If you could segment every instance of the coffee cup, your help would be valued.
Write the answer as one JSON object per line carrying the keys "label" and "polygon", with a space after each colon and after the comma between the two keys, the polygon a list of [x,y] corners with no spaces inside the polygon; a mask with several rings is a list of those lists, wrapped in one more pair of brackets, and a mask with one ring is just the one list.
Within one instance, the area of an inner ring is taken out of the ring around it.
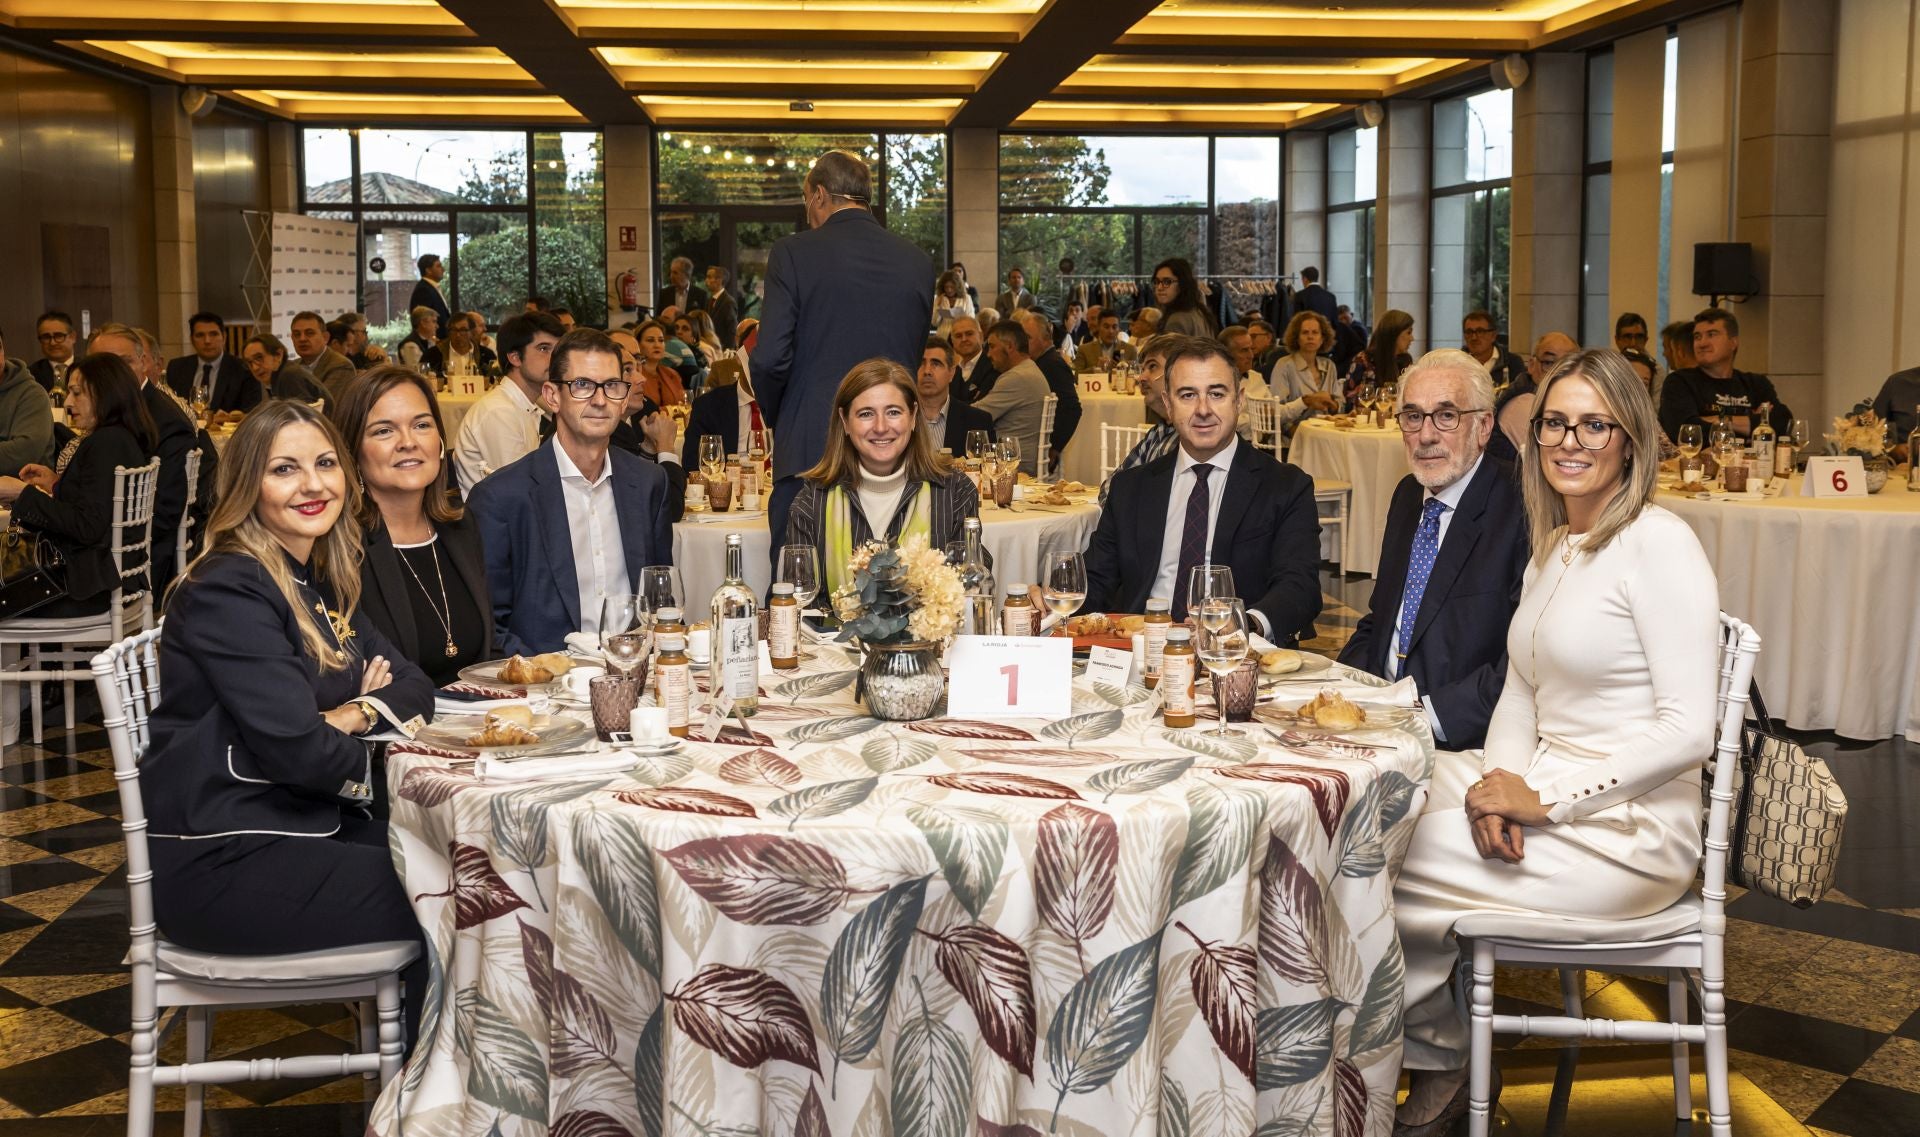
{"label": "coffee cup", "polygon": [[594,665],[575,665],[562,678],[562,683],[572,695],[581,698],[587,697],[592,679],[607,674],[607,668]]}
{"label": "coffee cup", "polygon": [[636,706],[630,713],[630,732],[635,743],[656,743],[665,742],[670,737],[668,714],[666,708],[650,706]]}

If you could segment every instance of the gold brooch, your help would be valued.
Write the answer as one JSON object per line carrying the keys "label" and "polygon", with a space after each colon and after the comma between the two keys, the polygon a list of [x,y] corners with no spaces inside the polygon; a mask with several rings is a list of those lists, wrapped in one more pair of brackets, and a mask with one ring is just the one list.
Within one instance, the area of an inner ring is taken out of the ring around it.
{"label": "gold brooch", "polygon": [[346,641],[355,638],[355,633],[347,619],[338,612],[325,607],[323,603],[316,601],[315,612],[327,620],[337,644],[344,648]]}

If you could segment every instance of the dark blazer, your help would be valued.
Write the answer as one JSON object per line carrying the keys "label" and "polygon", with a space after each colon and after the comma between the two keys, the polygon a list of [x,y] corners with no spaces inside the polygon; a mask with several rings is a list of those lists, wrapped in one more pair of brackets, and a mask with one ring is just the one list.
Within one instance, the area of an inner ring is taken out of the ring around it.
{"label": "dark blazer", "polygon": [[1065,447],[1074,435],[1083,413],[1078,393],[1077,377],[1071,365],[1056,347],[1033,359],[1046,378],[1050,392],[1058,399],[1050,442],[1050,463],[1057,469]]}
{"label": "dark blazer", "polygon": [[943,440],[935,448],[945,447],[957,459],[964,459],[966,455],[965,444],[968,432],[974,430],[984,430],[997,442],[997,433],[992,416],[975,408],[964,399],[957,387],[949,387],[949,400]]}
{"label": "dark blazer", "polygon": [[[52,361],[44,358],[33,362],[28,369],[31,376],[45,390],[50,391],[57,385],[64,388],[64,375],[59,376],[56,384],[55,366]],[[68,365],[77,362],[79,357],[77,355],[68,360]]]}
{"label": "dark blazer", "polygon": [[[683,437],[682,463],[689,469],[698,469],[700,439],[707,435],[718,435],[723,438],[727,454],[740,453],[738,390],[735,384],[731,383],[709,389],[692,400]],[[763,418],[770,420],[763,403]]]}
{"label": "dark blazer", "polygon": [[186,493],[186,456],[196,446],[198,430],[189,412],[157,385],[150,382],[142,386],[143,402],[155,425],[157,433],[156,454],[161,459],[152,526],[152,560],[156,588],[164,588],[176,570],[176,538],[185,509]]}
{"label": "dark blazer", "polygon": [[[494,609],[495,641],[502,652],[528,654],[564,649],[564,636],[581,628],[578,584],[562,484],[552,444],[545,444],[484,479],[470,492],[467,503],[480,529],[487,565],[488,590]],[[668,476],[659,466],[612,446],[608,452],[628,574],[636,578],[641,567],[672,562],[672,520]]]}
{"label": "dark blazer", "polygon": [[932,301],[933,265],[925,252],[885,228],[865,209],[847,208],[834,213],[818,227],[777,240],[769,255],[762,320],[751,361],[755,389],[775,431],[774,476],[785,479],[812,467],[824,454],[834,396],[842,379],[858,363],[877,356],[890,358],[913,373],[921,360]]}
{"label": "dark blazer", "polygon": [[408,302],[408,311],[416,307],[427,307],[438,313],[437,333],[443,335],[447,334],[451,320],[450,308],[445,296],[437,286],[425,279],[417,280]]}
{"label": "dark blazer", "polygon": [[32,486],[23,490],[13,506],[12,519],[26,529],[47,535],[67,560],[68,599],[85,603],[108,595],[119,579],[111,551],[115,467],[138,468],[152,460],[132,431],[117,423],[91,432],[82,441],[51,496]]}
{"label": "dark blazer", "polygon": [[[215,369],[208,411],[249,411],[261,401],[263,394],[261,386],[240,359],[230,353],[223,353]],[[167,365],[165,383],[182,398],[190,401],[202,361],[194,354],[172,359]]]}
{"label": "dark blazer", "polygon": [[[1229,471],[1211,548],[1211,562],[1229,566],[1250,610],[1265,616],[1275,641],[1288,645],[1311,636],[1323,600],[1318,577],[1319,527],[1310,476],[1241,440]],[[1156,576],[1171,499],[1174,469],[1180,450],[1176,448],[1158,460],[1114,474],[1106,504],[1085,558],[1089,587],[1085,611],[1143,612]]]}
{"label": "dark blazer", "polygon": [[276,373],[266,393],[268,398],[291,399],[310,403],[317,401],[324,403],[323,412],[330,415],[332,407],[332,398],[314,379],[311,373],[295,359],[289,356]]}
{"label": "dark blazer", "polygon": [[719,294],[711,297],[707,310],[714,325],[715,334],[723,347],[730,349],[737,348],[738,307],[732,292],[723,289]]}
{"label": "dark blazer", "polygon": [[1319,313],[1331,324],[1336,323],[1337,299],[1333,293],[1317,282],[1297,290],[1294,294],[1293,301],[1295,311],[1308,310]]}
{"label": "dark blazer", "polygon": [[[1451,750],[1483,746],[1490,717],[1502,691],[1507,668],[1507,630],[1521,593],[1528,552],[1525,511],[1512,467],[1488,454],[1473,475],[1447,528],[1424,592],[1400,674],[1410,674],[1438,718]],[[1390,675],[1388,663],[1412,547],[1427,493],[1411,474],[1399,483],[1391,502],[1371,604],[1339,658],[1341,662],[1384,678]]]}
{"label": "dark blazer", "polygon": [[[688,298],[687,309],[706,309],[709,305],[708,294],[702,286],[696,283],[690,283],[687,292]],[[654,315],[657,316],[667,308],[676,304],[675,290],[670,283],[658,288]]]}
{"label": "dark blazer", "polygon": [[956,359],[954,389],[963,394],[969,403],[976,401],[990,392],[998,373],[983,347],[977,359],[971,374],[963,377]]}
{"label": "dark blazer", "polygon": [[[445,377],[445,367],[444,350],[448,341],[443,338],[441,342],[425,349],[422,353],[420,363],[421,369],[436,376]],[[484,377],[490,375],[498,362],[493,350],[483,345],[476,344],[472,353],[480,375]]]}
{"label": "dark blazer", "polygon": [[[357,696],[365,661],[379,654],[392,664],[392,682],[370,694],[402,720],[432,715],[434,690],[424,674],[386,639],[361,607],[355,610],[341,648],[350,655],[344,670],[324,673],[303,649],[295,614],[260,563],[242,553],[207,558],[171,595],[158,654],[163,696],[152,718],[152,745],[139,770],[153,838],[253,833],[322,838],[339,830],[344,810],[370,803],[372,769],[368,744],[326,723],[319,715]],[[337,609],[332,594],[318,581],[300,588],[305,606]],[[311,579],[308,566],[287,560],[296,580]],[[376,730],[394,726],[383,719]]]}
{"label": "dark blazer", "polygon": [[[362,583],[361,610],[407,659],[417,661],[423,656],[423,635],[417,626],[406,573],[385,524],[376,524],[366,531],[361,575]],[[470,595],[479,599],[479,619],[486,632],[480,660],[497,658],[493,650],[494,631],[484,553],[479,528],[471,513],[464,514],[458,521],[433,525],[454,567]],[[424,650],[438,655],[443,647],[438,629],[425,641]]]}
{"label": "dark blazer", "polygon": [[316,384],[326,392],[330,400],[337,401],[356,374],[354,363],[343,354],[328,346],[311,364],[296,358],[315,380]]}

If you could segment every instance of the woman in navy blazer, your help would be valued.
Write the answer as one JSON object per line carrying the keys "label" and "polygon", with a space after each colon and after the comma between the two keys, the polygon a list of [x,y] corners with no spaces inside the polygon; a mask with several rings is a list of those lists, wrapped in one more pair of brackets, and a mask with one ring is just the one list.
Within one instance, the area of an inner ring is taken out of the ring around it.
{"label": "woman in navy blazer", "polygon": [[[399,654],[359,607],[361,534],[351,515],[360,502],[349,453],[331,423],[299,401],[271,400],[248,416],[224,451],[207,548],[169,595],[159,658],[162,698],[152,717],[152,743],[141,765],[141,784],[148,808],[157,924],[168,941],[191,949],[243,954],[306,951],[372,941],[418,939],[421,934],[389,855],[385,826],[366,814],[372,796],[369,747],[359,736],[431,715],[434,690],[421,670]],[[417,1010],[423,983],[407,975],[409,1010]]]}

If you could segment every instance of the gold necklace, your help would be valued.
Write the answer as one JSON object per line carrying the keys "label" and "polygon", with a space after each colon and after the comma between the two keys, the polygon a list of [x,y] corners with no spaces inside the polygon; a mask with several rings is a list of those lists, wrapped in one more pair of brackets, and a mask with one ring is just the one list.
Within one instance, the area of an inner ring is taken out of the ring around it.
{"label": "gold necklace", "polygon": [[437,535],[423,547],[428,547],[435,569],[440,594],[441,608],[434,607],[432,594],[426,590],[424,582],[412,565],[404,550],[396,548],[399,558],[419,587],[445,634],[444,655],[449,658],[456,657],[459,651],[450,628],[451,608],[444,586],[444,577],[436,551]]}

